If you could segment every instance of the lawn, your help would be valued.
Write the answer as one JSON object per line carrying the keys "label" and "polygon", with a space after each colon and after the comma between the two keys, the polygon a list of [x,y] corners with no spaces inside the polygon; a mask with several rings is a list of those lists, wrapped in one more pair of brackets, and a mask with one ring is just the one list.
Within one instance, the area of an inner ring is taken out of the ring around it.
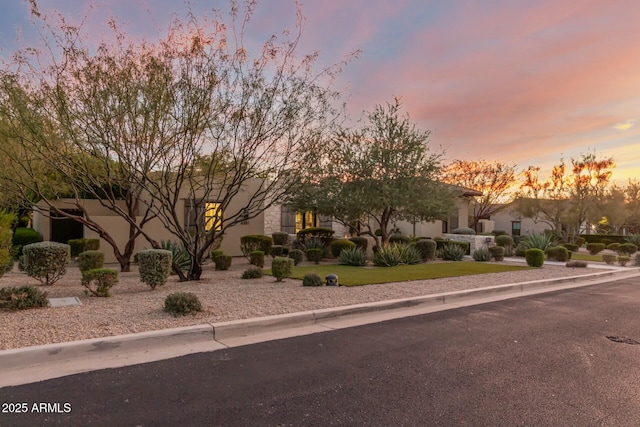
{"label": "lawn", "polygon": [[576,253],[574,252],[571,257],[572,260],[592,261],[595,262],[604,262],[602,258],[602,255],[593,255],[581,253]]}
{"label": "lawn", "polygon": [[[524,270],[530,269],[530,267],[522,266],[514,266],[476,262],[447,262],[445,263],[429,263],[391,267],[357,267],[332,264],[328,265],[295,266],[293,270],[292,278],[301,279],[308,273],[316,273],[324,280],[326,275],[332,273],[338,276],[340,285],[349,286],[354,286],[385,283],[461,276]],[[265,274],[271,274],[271,270],[265,270]]]}

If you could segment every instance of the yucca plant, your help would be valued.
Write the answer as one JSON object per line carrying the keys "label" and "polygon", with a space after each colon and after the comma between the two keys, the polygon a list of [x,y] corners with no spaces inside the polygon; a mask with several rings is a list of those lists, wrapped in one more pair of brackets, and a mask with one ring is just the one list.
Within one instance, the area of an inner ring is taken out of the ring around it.
{"label": "yucca plant", "polygon": [[462,261],[466,253],[466,251],[463,247],[459,245],[449,244],[448,243],[443,245],[443,246],[439,251],[439,255],[443,260],[456,261]]}
{"label": "yucca plant", "polygon": [[473,252],[472,256],[475,261],[481,262],[485,262],[490,260],[491,259],[491,255],[488,249],[486,248],[479,248]]}
{"label": "yucca plant", "polygon": [[175,242],[170,240],[161,240],[161,248],[170,251],[172,254],[172,269],[178,269],[182,271],[188,271],[190,267],[191,262],[191,258],[187,250],[185,249],[184,244]]}
{"label": "yucca plant", "polygon": [[338,264],[343,265],[358,266],[362,266],[366,265],[366,255],[365,251],[358,247],[351,248],[343,249],[340,253],[338,257]]}
{"label": "yucca plant", "polygon": [[422,258],[420,253],[414,246],[402,244],[393,244],[380,248],[375,254],[373,260],[374,265],[379,266],[393,266],[403,264],[415,264],[420,263]]}

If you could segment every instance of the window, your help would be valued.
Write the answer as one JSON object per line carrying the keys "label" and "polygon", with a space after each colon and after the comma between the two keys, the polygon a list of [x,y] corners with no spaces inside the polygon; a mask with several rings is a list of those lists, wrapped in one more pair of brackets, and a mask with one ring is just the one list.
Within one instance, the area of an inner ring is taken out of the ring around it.
{"label": "window", "polygon": [[200,200],[186,199],[185,202],[185,227],[192,232],[196,230],[196,228],[204,229],[205,233],[211,230],[220,231],[222,228],[222,220],[223,220],[221,204],[217,202]]}
{"label": "window", "polygon": [[316,214],[312,211],[303,211],[305,212],[298,211],[295,215],[295,233],[301,230],[307,228],[316,226]]}
{"label": "window", "polygon": [[442,220],[442,233],[448,233],[448,221],[444,220]]}
{"label": "window", "polygon": [[512,227],[511,234],[514,236],[520,236],[521,234],[521,221],[512,221]]}
{"label": "window", "polygon": [[210,231],[212,228],[216,231],[220,231],[222,227],[222,213],[221,204],[216,202],[205,202],[205,231]]}

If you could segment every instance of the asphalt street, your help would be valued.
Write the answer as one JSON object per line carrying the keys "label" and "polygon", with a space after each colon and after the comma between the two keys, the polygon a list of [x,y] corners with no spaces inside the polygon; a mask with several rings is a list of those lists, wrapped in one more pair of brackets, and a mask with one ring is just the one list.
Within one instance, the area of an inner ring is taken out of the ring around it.
{"label": "asphalt street", "polygon": [[36,426],[40,425],[95,426],[302,426],[347,425],[400,426],[640,426],[640,344],[640,291],[640,277],[598,285],[508,300],[340,330],[198,354],[146,364],[80,374],[37,383],[0,389],[0,426]]}

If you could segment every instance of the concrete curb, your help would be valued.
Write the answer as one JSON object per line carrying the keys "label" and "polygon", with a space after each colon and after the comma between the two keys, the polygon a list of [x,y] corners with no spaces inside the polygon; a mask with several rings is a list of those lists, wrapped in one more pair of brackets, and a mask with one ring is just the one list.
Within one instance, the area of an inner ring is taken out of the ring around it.
{"label": "concrete curb", "polygon": [[557,291],[559,285],[569,287],[587,286],[619,279],[640,276],[640,268],[628,268],[624,270],[610,270],[587,275],[532,281],[408,298],[353,305],[272,316],[191,326],[132,334],[0,351],[0,365],[3,370],[47,363],[69,362],[76,358],[117,355],[127,351],[150,351],[154,348],[165,348],[171,346],[186,346],[201,343],[214,343],[225,346],[221,341],[277,331],[316,325],[343,317],[351,317],[411,308],[430,308],[445,305],[454,306],[464,301],[505,296],[501,299],[517,297],[520,293],[533,292]]}

